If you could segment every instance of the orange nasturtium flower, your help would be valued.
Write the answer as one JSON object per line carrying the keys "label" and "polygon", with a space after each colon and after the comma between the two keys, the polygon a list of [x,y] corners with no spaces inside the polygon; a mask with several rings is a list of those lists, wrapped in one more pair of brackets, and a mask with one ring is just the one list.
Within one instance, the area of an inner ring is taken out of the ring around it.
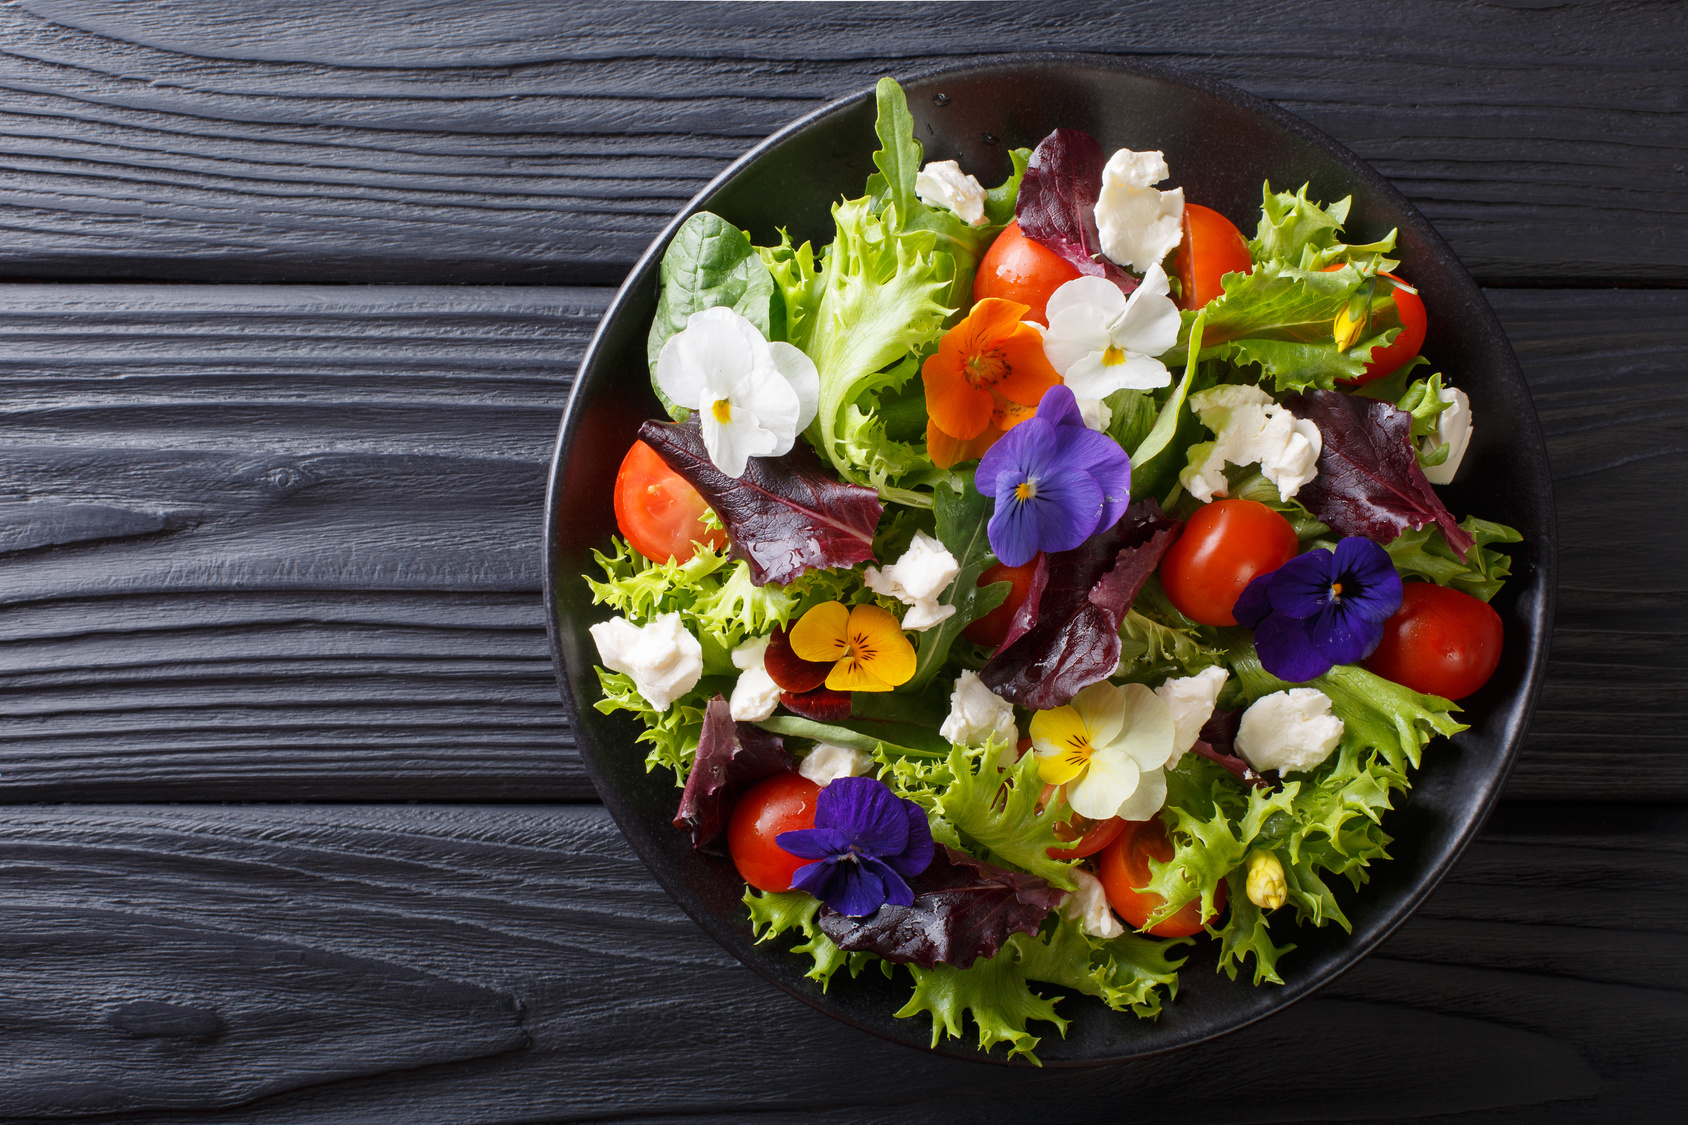
{"label": "orange nasturtium flower", "polygon": [[922,370],[928,416],[928,453],[941,469],[980,456],[1007,430],[1033,415],[1044,392],[1062,381],[1045,356],[1041,333],[1021,320],[1030,309],[1025,305],[995,297],[978,301],[966,318],[944,335],[937,352],[925,361]]}
{"label": "orange nasturtium flower", "polygon": [[816,662],[835,662],[825,681],[826,688],[837,691],[887,692],[911,679],[916,669],[916,654],[894,615],[870,603],[847,608],[842,602],[828,602],[808,610],[789,632],[790,647],[800,659]]}

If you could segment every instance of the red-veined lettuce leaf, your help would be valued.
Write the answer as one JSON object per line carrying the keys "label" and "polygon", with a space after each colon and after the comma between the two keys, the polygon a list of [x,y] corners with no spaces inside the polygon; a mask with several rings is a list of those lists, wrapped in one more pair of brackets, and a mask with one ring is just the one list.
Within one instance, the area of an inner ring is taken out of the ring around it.
{"label": "red-veined lettuce leaf", "polygon": [[944,845],[939,845],[927,870],[908,880],[915,899],[910,906],[881,905],[874,913],[856,919],[822,906],[817,917],[818,926],[842,951],[871,952],[887,960],[931,969],[939,962],[967,969],[978,957],[992,957],[1013,933],[1035,935],[1048,912],[1060,903],[1065,894],[1037,876],[1001,868]]}
{"label": "red-veined lettuce leaf", "polygon": [[707,704],[698,747],[673,824],[691,831],[695,849],[712,854],[725,854],[721,846],[734,801],[750,785],[774,774],[797,771],[797,762],[784,748],[781,737],[746,723],[733,722],[729,704],[719,693]]}
{"label": "red-veined lettuce leaf", "polygon": [[872,539],[883,508],[875,490],[839,482],[828,477],[806,444],[799,442],[790,453],[778,458],[751,457],[741,479],[724,475],[711,461],[697,425],[646,421],[638,434],[673,470],[695,487],[717,514],[731,541],[730,556],[747,561],[754,584],[787,583],[811,569],[853,565],[873,560]]}
{"label": "red-veined lettuce leaf", "polygon": [[1070,129],[1056,129],[1041,141],[1032,154],[1021,182],[1016,207],[1016,219],[1024,236],[1051,250],[1083,274],[1104,277],[1128,294],[1136,289],[1139,280],[1104,256],[1093,212],[1100,192],[1106,158],[1099,143],[1086,132]]}

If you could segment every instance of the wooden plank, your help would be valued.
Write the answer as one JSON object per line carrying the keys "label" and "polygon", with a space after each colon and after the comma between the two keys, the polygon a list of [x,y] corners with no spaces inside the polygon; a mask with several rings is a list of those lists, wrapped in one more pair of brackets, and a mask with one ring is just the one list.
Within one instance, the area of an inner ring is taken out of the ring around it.
{"label": "wooden plank", "polygon": [[13,277],[263,280],[613,283],[683,201],[752,142],[831,98],[865,88],[881,73],[913,74],[960,58],[1033,50],[1088,50],[1192,68],[1277,102],[1351,146],[1411,196],[1484,282],[1688,279],[1678,247],[1688,240],[1688,175],[1680,159],[1688,128],[1675,94],[1684,84],[1688,15],[1680,6],[1591,4],[1447,6],[1426,0],[1389,4],[1256,3],[1242,20],[1226,0],[1190,0],[1174,19],[1148,0],[1099,7],[1081,0],[1004,4],[770,6],[569,4],[516,0],[462,6],[350,1],[256,7],[236,0],[27,0],[0,8],[0,215],[0,270]]}
{"label": "wooden plank", "polygon": [[[318,1122],[725,1119],[917,1122],[1040,1119],[1058,1094],[1064,1117],[1109,1114],[1126,1098],[1139,1116],[1235,1122],[1240,1093],[1269,1120],[1370,1119],[1515,1111],[1536,1122],[1663,1118],[1686,1059],[1683,813],[1646,811],[1594,824],[1581,808],[1508,806],[1421,913],[1376,954],[1312,1000],[1220,1041],[1128,1066],[1056,1073],[983,1067],[886,1044],[799,1005],[732,961],[668,902],[597,807],[241,807],[13,809],[0,829],[9,923],[0,946],[0,1027],[29,1050],[0,1053],[0,1106],[62,1118],[150,1108],[209,1121]],[[259,999],[274,996],[354,1047],[363,1077],[347,1080],[344,1060],[301,1046],[300,1029]],[[529,1049],[474,1057],[478,1012],[506,1012],[518,1003]],[[412,1010],[442,1013],[433,1049],[459,1052],[462,1062],[404,1070],[422,1030],[405,1017]],[[127,1064],[109,1087],[87,1081],[101,1051]],[[279,1075],[291,1088],[258,1099],[257,1076]],[[165,934],[155,949],[132,939]]]}
{"label": "wooden plank", "polygon": [[[591,799],[553,683],[539,602],[539,535],[545,468],[570,375],[605,296],[602,290],[16,285],[0,287],[0,770],[0,797],[10,800],[169,799]],[[1688,292],[1490,290],[1533,384],[1556,470],[1562,545],[1560,617],[1548,687],[1509,793],[1529,798],[1688,799],[1682,696],[1688,626],[1681,528],[1658,517],[1660,496],[1688,477],[1687,401],[1680,356],[1688,351]]]}

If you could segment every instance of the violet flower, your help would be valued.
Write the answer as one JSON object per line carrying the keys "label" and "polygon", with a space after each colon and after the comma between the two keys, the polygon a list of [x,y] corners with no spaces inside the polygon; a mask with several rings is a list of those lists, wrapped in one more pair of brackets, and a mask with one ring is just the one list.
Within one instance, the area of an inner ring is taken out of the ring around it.
{"label": "violet flower", "polygon": [[1130,503],[1130,464],[1128,455],[1112,438],[1086,427],[1071,389],[1058,385],[1045,392],[1034,416],[1013,427],[984,454],[976,472],[976,485],[981,494],[995,498],[995,507],[987,528],[989,542],[1000,563],[1017,567],[1031,561],[1039,551],[1056,552],[1077,548],[1099,527],[1112,526]]}
{"label": "violet flower", "polygon": [[1328,671],[1333,665],[1353,663],[1371,654],[1382,638],[1384,622],[1402,606],[1403,585],[1386,550],[1368,538],[1349,537],[1341,539],[1334,553],[1319,547],[1292,559],[1270,573],[1255,577],[1241,594],[1232,612],[1239,623],[1255,630],[1254,643],[1263,667],[1279,679],[1302,684]]}
{"label": "violet flower", "polygon": [[823,787],[817,800],[814,828],[782,832],[774,838],[777,845],[794,856],[814,860],[795,871],[791,887],[814,895],[840,914],[855,917],[869,915],[886,903],[907,907],[913,903],[914,895],[905,878],[922,873],[932,861],[934,846],[925,812],[917,803],[896,797],[881,781],[866,777],[840,777]]}

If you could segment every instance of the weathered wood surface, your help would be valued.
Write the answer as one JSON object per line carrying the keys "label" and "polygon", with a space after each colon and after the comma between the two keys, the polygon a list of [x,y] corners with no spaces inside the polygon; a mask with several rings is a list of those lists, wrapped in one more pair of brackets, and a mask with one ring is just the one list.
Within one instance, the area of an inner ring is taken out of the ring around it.
{"label": "weathered wood surface", "polygon": [[1463,1113],[1481,1119],[1569,1121],[1663,1120],[1678,1103],[1677,1081],[1688,1063],[1688,850],[1680,811],[1590,816],[1584,806],[1506,806],[1442,888],[1386,945],[1314,999],[1225,1039],[1160,1059],[1097,1071],[1033,1072],[934,1058],[860,1034],[791,1000],[727,957],[655,888],[601,809],[589,807],[326,807],[13,809],[0,827],[7,918],[0,928],[0,1012],[9,1048],[0,1054],[0,1106],[21,1117],[86,1118],[122,1109],[166,1111],[163,1120],[367,1123],[685,1119],[920,1122],[1114,1119],[1126,1104],[1132,1120],[1235,1121],[1375,1120]]}
{"label": "weathered wood surface", "polygon": [[[12,800],[163,799],[591,799],[556,697],[539,604],[539,521],[546,463],[573,367],[606,297],[602,290],[537,288],[273,287],[0,285],[0,793]],[[1688,798],[1682,692],[1688,625],[1681,528],[1659,519],[1659,484],[1688,476],[1688,409],[1681,358],[1688,346],[1688,292],[1490,290],[1535,390],[1555,470],[1563,549],[1559,624],[1545,700],[1509,792],[1521,798]]]}
{"label": "weathered wood surface", "polygon": [[1033,50],[1089,50],[1193,68],[1279,103],[1346,143],[1406,191],[1485,284],[1688,280],[1688,173],[1682,91],[1688,83],[1688,8],[1675,3],[1304,3],[1158,2],[877,5],[612,4],[528,0],[422,5],[395,0],[256,5],[227,0],[19,0],[0,7],[0,274],[16,277],[238,280],[614,283],[682,201],[757,139],[832,98],[863,89],[882,73],[912,74],[956,58]]}

